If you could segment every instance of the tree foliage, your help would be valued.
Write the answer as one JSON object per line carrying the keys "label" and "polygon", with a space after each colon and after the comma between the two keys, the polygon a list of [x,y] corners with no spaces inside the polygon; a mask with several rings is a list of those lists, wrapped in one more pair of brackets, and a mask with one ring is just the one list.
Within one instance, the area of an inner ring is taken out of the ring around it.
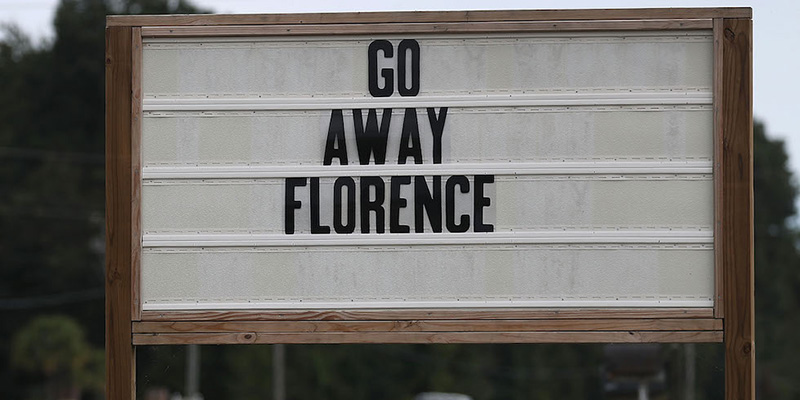
{"label": "tree foliage", "polygon": [[34,319],[16,333],[12,342],[11,366],[26,373],[41,376],[45,382],[44,389],[47,398],[65,397],[65,394],[78,394],[85,391],[93,393],[99,398],[102,393],[104,381],[103,372],[103,352],[94,348],[86,342],[83,330],[73,319],[61,315],[51,316],[44,315]]}
{"label": "tree foliage", "polygon": [[765,126],[756,122],[754,129],[754,192],[755,211],[754,226],[756,275],[755,286],[756,316],[756,347],[757,369],[765,398],[795,398],[800,396],[800,369],[796,368],[796,360],[790,355],[800,353],[800,345],[796,339],[796,333],[800,327],[800,254],[798,250],[799,239],[796,221],[796,201],[798,188],[788,167],[788,158],[783,141],[767,138]]}
{"label": "tree foliage", "polygon": [[159,13],[188,13],[200,11],[183,1],[125,0],[61,0],[54,17],[55,37],[35,46],[18,28],[6,26],[0,42],[0,321],[0,398],[23,398],[22,378],[8,367],[11,338],[15,330],[40,312],[72,316],[84,327],[90,344],[101,348],[104,338],[103,268],[104,182],[104,31],[106,15],[124,12]]}

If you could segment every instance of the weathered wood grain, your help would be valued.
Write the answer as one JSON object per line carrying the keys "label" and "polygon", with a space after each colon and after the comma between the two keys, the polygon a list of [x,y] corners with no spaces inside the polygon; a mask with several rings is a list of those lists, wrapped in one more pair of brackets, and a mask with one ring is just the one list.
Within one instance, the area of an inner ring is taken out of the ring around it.
{"label": "weathered wood grain", "polygon": [[181,26],[146,26],[142,28],[143,37],[212,37],[271,36],[330,35],[381,34],[480,33],[508,33],[574,31],[610,31],[665,30],[691,30],[712,29],[712,19],[665,19],[661,20],[588,21],[542,21],[520,22],[466,22],[378,24],[258,25]]}
{"label": "weathered wood grain", "polygon": [[713,25],[714,42],[713,47],[714,54],[713,71],[713,138],[714,162],[713,166],[714,194],[714,289],[715,296],[714,301],[714,317],[719,318],[724,318],[724,273],[722,261],[722,231],[723,209],[722,195],[723,191],[723,165],[722,160],[723,132],[722,103],[723,95],[722,91],[723,61],[722,47],[723,33],[723,18],[715,18]]}
{"label": "weathered wood grain", "polygon": [[314,13],[296,14],[259,14],[251,15],[229,14],[203,15],[173,15],[111,16],[107,17],[107,26],[167,26],[190,25],[258,25],[291,24],[381,23],[459,22],[526,21],[617,20],[666,19],[752,18],[752,8],[742,8],[673,8],[617,9],[553,10],[507,10],[485,11],[383,12]]}
{"label": "weathered wood grain", "polygon": [[457,331],[478,332],[527,331],[672,331],[689,330],[693,331],[710,330],[722,330],[722,321],[718,319],[580,319],[576,320],[500,320],[490,321],[486,320],[468,321],[445,320],[389,321],[285,321],[223,322],[134,322],[133,333],[243,332],[275,333],[286,332],[453,332]]}
{"label": "weathered wood grain", "polygon": [[132,188],[131,171],[131,135],[132,93],[131,88],[132,66],[132,27],[111,27],[106,29],[106,215],[106,275],[105,279],[106,301],[106,399],[135,399],[135,351],[131,341],[132,286],[131,277]]}
{"label": "weathered wood grain", "polygon": [[244,343],[267,344],[283,343],[290,344],[335,343],[339,344],[352,343],[416,343],[429,344],[440,343],[645,343],[652,342],[667,343],[718,342],[722,341],[722,331],[666,331],[656,332],[617,331],[613,332],[438,332],[434,333],[424,332],[361,332],[357,333],[341,332],[307,333],[160,333],[134,334],[133,342],[137,345],[187,344],[240,344]]}
{"label": "weathered wood grain", "polygon": [[752,170],[753,166],[752,61],[752,21],[748,19],[725,19],[723,23],[722,40],[723,66],[722,75],[722,128],[723,132],[722,159],[723,176],[722,191],[722,262],[724,277],[724,307],[725,373],[726,399],[755,399],[754,290],[753,229],[753,191]]}
{"label": "weathered wood grain", "polygon": [[544,319],[593,319],[654,318],[658,319],[677,318],[713,318],[713,308],[679,308],[645,309],[641,308],[597,309],[576,308],[576,309],[403,309],[385,310],[381,309],[369,310],[247,310],[215,311],[142,311],[142,321],[299,321],[307,320],[315,321],[380,320],[387,321],[424,320],[488,320],[521,319],[531,320]]}
{"label": "weathered wood grain", "polygon": [[132,320],[140,320],[142,309],[140,290],[141,256],[142,250],[141,212],[142,168],[141,140],[142,132],[142,39],[140,27],[133,27],[132,32],[131,59],[131,120],[130,142],[131,164],[131,247],[131,285],[132,297],[131,306]]}

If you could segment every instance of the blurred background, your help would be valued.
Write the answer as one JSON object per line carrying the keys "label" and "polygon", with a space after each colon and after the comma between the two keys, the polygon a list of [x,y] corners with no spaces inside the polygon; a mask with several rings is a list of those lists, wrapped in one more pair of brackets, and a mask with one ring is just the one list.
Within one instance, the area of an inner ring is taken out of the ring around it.
{"label": "blurred background", "polygon": [[[614,1],[532,2],[421,1],[369,2],[298,2],[145,0],[0,0],[0,399],[101,399],[104,386],[104,16],[111,14],[207,13],[212,12],[293,12],[444,9],[699,6],[742,6],[747,2]],[[638,399],[644,391],[650,399],[723,399],[723,350],[720,344],[623,346],[561,345],[421,345],[147,346],[139,347],[137,367],[139,399],[401,399],[438,400],[496,399]],[[761,399],[791,399],[800,398],[800,371],[794,360],[800,349],[796,334],[800,326],[800,243],[796,173],[800,164],[800,103],[794,95],[800,90],[800,53],[793,51],[789,42],[800,33],[800,3],[786,0],[754,4],[755,128],[755,216],[757,391]]]}

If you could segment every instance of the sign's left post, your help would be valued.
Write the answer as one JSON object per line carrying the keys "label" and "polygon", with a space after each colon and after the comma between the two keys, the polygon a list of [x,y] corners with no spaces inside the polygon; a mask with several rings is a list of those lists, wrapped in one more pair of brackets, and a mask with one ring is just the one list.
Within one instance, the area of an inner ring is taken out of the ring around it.
{"label": "sign's left post", "polygon": [[138,166],[138,150],[133,150],[138,144],[140,125],[137,110],[140,103],[140,90],[134,82],[134,77],[138,76],[134,53],[142,48],[134,49],[136,39],[141,37],[140,28],[126,27],[106,27],[105,64],[106,78],[105,85],[106,99],[105,114],[106,122],[106,253],[105,273],[106,345],[106,399],[131,400],[135,398],[135,349],[132,343],[132,323],[138,303],[134,301],[133,287],[138,268],[133,267],[140,257],[132,257],[139,247],[135,243],[141,239],[134,231],[139,228],[138,216],[132,204],[138,204],[138,173],[133,172]]}

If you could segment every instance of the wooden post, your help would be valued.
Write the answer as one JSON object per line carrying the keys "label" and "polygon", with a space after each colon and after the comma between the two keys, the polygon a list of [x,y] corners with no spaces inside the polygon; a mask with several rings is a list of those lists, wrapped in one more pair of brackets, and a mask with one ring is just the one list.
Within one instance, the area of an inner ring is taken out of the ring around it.
{"label": "wooden post", "polygon": [[131,209],[132,189],[131,162],[132,100],[132,27],[107,27],[106,32],[106,246],[106,337],[106,398],[116,400],[131,400],[135,398],[135,350],[132,344],[132,290],[131,258],[132,234],[132,213]]}
{"label": "wooden post", "polygon": [[722,257],[724,293],[725,392],[727,400],[742,399],[755,400],[754,296],[753,221],[753,182],[752,177],[753,155],[752,72],[752,19],[725,18],[721,21],[722,25],[718,31],[721,35],[722,53],[722,102],[721,106],[722,146],[723,191],[722,196]]}

